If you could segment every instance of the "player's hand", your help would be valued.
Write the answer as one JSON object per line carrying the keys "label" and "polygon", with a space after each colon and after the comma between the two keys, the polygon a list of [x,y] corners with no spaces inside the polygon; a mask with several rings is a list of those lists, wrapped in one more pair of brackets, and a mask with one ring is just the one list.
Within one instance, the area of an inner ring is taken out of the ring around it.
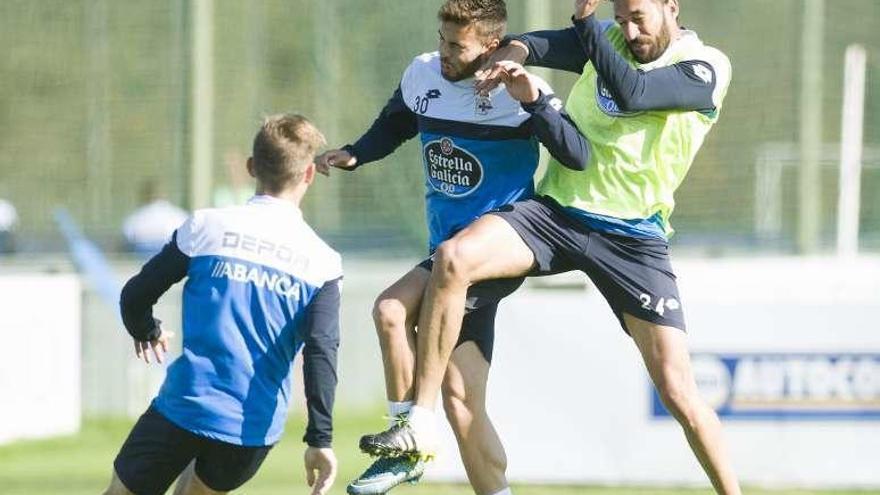
{"label": "player's hand", "polygon": [[312,488],[311,495],[326,495],[329,491],[335,480],[337,472],[337,461],[334,452],[331,448],[324,448],[308,447],[304,454],[304,461],[308,486]]}
{"label": "player's hand", "polygon": [[316,171],[328,177],[331,167],[345,169],[352,169],[357,163],[357,158],[352,155],[348,152],[342,149],[326,151],[315,158]]}
{"label": "player's hand", "polygon": [[595,12],[599,5],[603,0],[575,0],[574,15],[575,19],[582,19],[587,17],[591,15]]}
{"label": "player's hand", "polygon": [[476,83],[475,90],[481,94],[486,94],[498,86],[501,82],[497,77],[493,77],[493,70],[499,62],[506,61],[510,61],[519,64],[523,64],[528,56],[528,48],[521,41],[512,40],[508,45],[498,48],[490,55],[482,66],[475,74]]}
{"label": "player's hand", "polygon": [[523,66],[517,63],[509,61],[497,62],[493,69],[491,76],[496,77],[505,84],[508,92],[513,98],[522,103],[531,103],[538,99],[540,93],[537,85],[532,75],[525,70]]}
{"label": "player's hand", "polygon": [[160,325],[160,336],[154,340],[148,341],[142,341],[134,340],[135,352],[138,360],[144,360],[148,365],[150,362],[150,350],[153,353],[158,363],[164,363],[164,356],[168,351],[168,344],[170,339],[174,337],[174,333],[162,330]]}

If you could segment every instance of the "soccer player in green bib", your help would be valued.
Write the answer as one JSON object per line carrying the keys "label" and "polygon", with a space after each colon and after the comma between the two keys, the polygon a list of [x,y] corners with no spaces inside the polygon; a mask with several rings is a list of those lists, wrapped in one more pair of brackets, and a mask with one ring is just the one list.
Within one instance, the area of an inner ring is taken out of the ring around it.
{"label": "soccer player in green bib", "polygon": [[[416,395],[408,421],[365,439],[401,455],[431,455],[437,444],[431,417],[447,363],[457,339],[468,285],[488,279],[545,275],[579,269],[588,275],[609,303],[625,331],[634,341],[663,402],[682,427],[691,447],[718,494],[741,493],[723,441],[720,420],[698,395],[687,348],[683,310],[669,258],[667,238],[673,233],[669,220],[674,207],[673,193],[682,182],[706,136],[718,118],[731,76],[730,62],[722,52],[704,44],[695,33],[678,26],[679,0],[613,0],[616,22],[602,23],[593,15],[601,0],[576,0],[572,26],[564,30],[535,32],[514,38],[492,58],[498,62],[485,71],[480,90],[522,75],[522,63],[581,73],[565,108],[589,143],[591,153],[585,171],[570,170],[553,159],[535,197],[486,214],[439,247],[418,322]],[[547,97],[534,86],[530,99],[536,102]]]}

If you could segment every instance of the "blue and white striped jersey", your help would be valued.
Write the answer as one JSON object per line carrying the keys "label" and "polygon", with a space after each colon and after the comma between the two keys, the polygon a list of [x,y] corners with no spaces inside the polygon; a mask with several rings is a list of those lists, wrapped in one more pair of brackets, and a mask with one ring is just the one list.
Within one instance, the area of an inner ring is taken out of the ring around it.
{"label": "blue and white striped jersey", "polygon": [[[183,296],[183,354],[169,366],[166,379],[154,403],[155,408],[172,422],[193,433],[232,444],[254,446],[273,444],[280,438],[287,415],[291,391],[291,362],[305,344],[304,363],[310,420],[307,442],[320,446],[330,445],[330,414],[336,382],[336,351],[338,344],[338,312],[342,271],[340,256],[324,243],[305,222],[295,204],[268,196],[256,196],[243,206],[196,211],[176,232],[174,240],[127,285],[122,297],[123,313],[130,312],[126,326],[137,339],[137,327],[148,327],[153,317],[136,310],[153,303],[137,296],[150,283],[148,275],[185,262],[186,283]],[[151,289],[165,291],[170,284],[166,282]]]}

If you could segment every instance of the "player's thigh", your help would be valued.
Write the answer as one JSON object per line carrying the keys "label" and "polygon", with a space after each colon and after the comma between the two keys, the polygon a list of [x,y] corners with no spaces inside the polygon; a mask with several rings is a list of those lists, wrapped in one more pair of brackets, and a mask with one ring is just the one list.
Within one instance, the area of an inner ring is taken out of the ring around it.
{"label": "player's thigh", "polygon": [[688,396],[696,392],[696,386],[691,367],[686,335],[682,330],[672,327],[659,325],[655,323],[637,318],[629,314],[624,314],[623,318],[628,331],[633,339],[641,354],[648,372],[664,399],[675,400]]}
{"label": "player's thigh", "polygon": [[247,447],[206,439],[195,461],[194,472],[199,482],[206,487],[216,492],[227,492],[237,489],[247,482],[256,474],[272,447],[273,446]]}
{"label": "player's thigh", "polygon": [[415,267],[380,293],[375,302],[374,315],[380,319],[404,317],[408,322],[417,319],[423,296],[430,277],[430,265],[426,268],[423,263]]}
{"label": "player's thigh", "polygon": [[506,221],[497,215],[487,214],[456,234],[451,240],[441,244],[437,255],[449,260],[454,260],[468,275],[469,282],[474,282],[491,279],[520,277],[529,273],[536,261],[532,251],[513,227]]}
{"label": "player's thigh", "polygon": [[679,296],[677,280],[673,271],[666,241],[661,239],[638,238],[605,234],[595,232],[590,234],[589,248],[582,259],[583,269],[605,298],[617,317],[622,327],[629,333],[624,320],[624,313],[657,326],[678,328],[681,334],[686,328],[683,305]]}
{"label": "player's thigh", "polygon": [[114,462],[114,470],[119,479],[128,490],[139,495],[163,494],[195,456],[198,448],[198,438],[191,433],[174,425],[151,406],[138,420],[119,452]]}

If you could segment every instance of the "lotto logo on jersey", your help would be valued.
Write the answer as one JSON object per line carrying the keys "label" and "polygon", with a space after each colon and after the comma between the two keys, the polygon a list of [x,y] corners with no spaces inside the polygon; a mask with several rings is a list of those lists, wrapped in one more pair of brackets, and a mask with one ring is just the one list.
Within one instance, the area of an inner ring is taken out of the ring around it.
{"label": "lotto logo on jersey", "polygon": [[428,181],[432,188],[450,197],[463,197],[474,191],[481,184],[483,177],[483,170],[482,165],[476,157],[464,149],[457,147],[452,139],[445,137],[441,139],[428,142],[424,145],[424,157]]}
{"label": "lotto logo on jersey", "polygon": [[[880,420],[880,355],[859,353],[817,354],[756,353],[750,354],[725,354],[695,353],[692,357],[693,371],[701,396],[722,418],[789,421],[796,420]],[[656,418],[671,418],[652,386],[652,416]]]}

